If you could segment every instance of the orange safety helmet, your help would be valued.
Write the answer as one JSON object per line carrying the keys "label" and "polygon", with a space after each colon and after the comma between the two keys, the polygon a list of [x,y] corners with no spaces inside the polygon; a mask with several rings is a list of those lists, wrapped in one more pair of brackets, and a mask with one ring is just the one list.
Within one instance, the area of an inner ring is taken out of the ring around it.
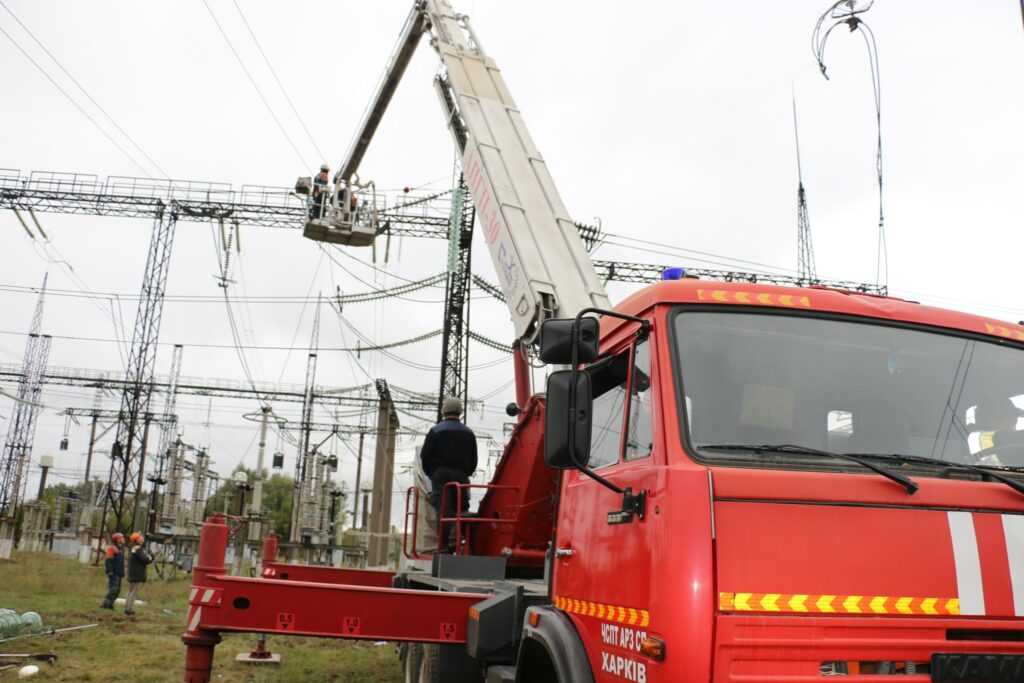
{"label": "orange safety helmet", "polygon": [[135,532],[130,535],[129,540],[132,544],[137,542],[141,543],[144,539],[143,535],[139,532]]}
{"label": "orange safety helmet", "polygon": [[111,541],[115,543],[119,541],[123,542],[124,540],[124,536],[121,532],[117,532],[111,535]]}

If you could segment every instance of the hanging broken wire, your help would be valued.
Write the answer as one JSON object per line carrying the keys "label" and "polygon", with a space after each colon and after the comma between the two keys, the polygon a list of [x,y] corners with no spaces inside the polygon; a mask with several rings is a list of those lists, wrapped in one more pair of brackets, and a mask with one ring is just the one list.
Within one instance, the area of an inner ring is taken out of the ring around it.
{"label": "hanging broken wire", "polygon": [[[859,32],[864,40],[868,55],[872,83],[875,108],[877,136],[876,155],[876,169],[879,201],[878,242],[876,261],[876,285],[886,284],[888,277],[887,249],[885,236],[883,202],[883,182],[880,73],[876,39],[870,27],[861,18],[874,4],[873,0],[860,4],[855,0],[838,0],[819,18],[812,34],[812,49],[822,74],[828,80],[827,69],[824,62],[825,51],[829,36],[838,26],[846,26],[851,33]],[[829,20],[833,22],[824,30]]]}

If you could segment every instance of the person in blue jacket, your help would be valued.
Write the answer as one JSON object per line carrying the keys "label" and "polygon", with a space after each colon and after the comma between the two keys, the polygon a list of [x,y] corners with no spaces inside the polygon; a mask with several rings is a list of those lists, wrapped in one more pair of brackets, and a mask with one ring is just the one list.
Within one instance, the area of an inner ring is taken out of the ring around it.
{"label": "person in blue jacket", "polygon": [[[453,482],[467,484],[477,465],[477,447],[475,433],[458,419],[462,412],[462,403],[457,397],[449,396],[442,401],[443,419],[430,429],[425,438],[420,455],[423,470],[431,482],[433,504],[440,517],[450,518],[455,515],[457,497],[455,488],[451,486],[444,495],[444,510],[441,509],[442,497],[446,484]],[[469,489],[462,489],[461,510],[466,512],[469,507]],[[448,539],[456,525],[449,523],[443,526]]]}
{"label": "person in blue jacket", "polygon": [[122,548],[125,539],[122,533],[118,532],[111,535],[111,545],[107,548],[104,566],[108,581],[108,590],[100,608],[112,610],[120,591],[122,580],[125,574],[124,556]]}

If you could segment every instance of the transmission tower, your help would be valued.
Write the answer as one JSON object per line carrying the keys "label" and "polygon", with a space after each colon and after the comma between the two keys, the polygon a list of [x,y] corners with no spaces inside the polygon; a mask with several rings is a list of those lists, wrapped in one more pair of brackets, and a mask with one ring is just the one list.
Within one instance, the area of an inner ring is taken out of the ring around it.
{"label": "transmission tower", "polygon": [[792,100],[798,174],[798,278],[813,283],[817,281],[816,268],[810,229],[805,189],[802,182],[802,174],[797,123],[797,113],[794,95]]}
{"label": "transmission tower", "polygon": [[156,531],[157,515],[157,498],[160,487],[167,483],[167,478],[170,446],[177,437],[177,417],[175,413],[177,389],[180,378],[183,350],[183,345],[174,345],[167,390],[163,412],[160,422],[161,429],[160,438],[156,452],[157,458],[157,466],[154,473],[147,478],[152,482],[152,488],[149,504],[149,525],[150,531]]}
{"label": "transmission tower", "polygon": [[161,476],[164,470],[167,451],[172,441],[176,436],[177,417],[175,413],[177,389],[180,378],[183,353],[183,346],[177,343],[173,348],[173,353],[161,423],[161,432],[157,451],[158,459],[157,476]]}
{"label": "transmission tower", "polygon": [[177,208],[168,208],[161,200],[153,224],[152,235],[142,285],[133,338],[126,371],[127,383],[122,391],[121,404],[115,440],[111,453],[111,464],[106,497],[101,522],[101,539],[107,529],[108,510],[113,513],[113,529],[127,532],[129,523],[138,525],[141,499],[142,481],[150,420],[148,416],[151,397],[158,336],[171,251],[177,218]]}
{"label": "transmission tower", "polygon": [[295,473],[290,540],[295,543],[301,540],[304,524],[307,516],[304,512],[307,500],[311,494],[308,484],[312,474],[310,444],[310,437],[314,415],[315,395],[314,397],[320,318],[321,300],[318,296],[315,312],[305,382]]}
{"label": "transmission tower", "polygon": [[[22,374],[19,381],[12,415],[0,463],[0,520],[8,519],[13,521],[27,481],[26,470],[31,455],[42,388],[52,337],[40,333],[47,278],[45,276],[35,308],[25,351]],[[5,536],[0,536],[0,556],[10,556],[4,554],[3,543]]]}
{"label": "transmission tower", "polygon": [[460,175],[458,186],[452,192],[449,237],[448,268],[446,283],[441,362],[440,387],[438,394],[437,419],[442,420],[441,404],[446,396],[460,397],[465,407],[468,396],[468,361],[471,266],[471,249],[475,212],[464,177]]}

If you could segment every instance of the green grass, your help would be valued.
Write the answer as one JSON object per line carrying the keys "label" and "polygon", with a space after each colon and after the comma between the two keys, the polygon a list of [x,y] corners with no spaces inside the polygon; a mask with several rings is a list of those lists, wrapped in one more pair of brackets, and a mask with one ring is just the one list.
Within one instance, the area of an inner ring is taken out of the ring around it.
{"label": "green grass", "polygon": [[[59,658],[53,667],[38,663],[42,672],[31,680],[50,681],[98,682],[105,681],[158,682],[183,680],[184,646],[179,638],[184,630],[190,577],[184,575],[166,582],[152,576],[141,592],[141,599],[149,604],[137,606],[134,618],[123,615],[123,607],[112,612],[98,608],[106,589],[106,579],[101,569],[46,554],[15,551],[11,561],[0,560],[0,607],[40,613],[47,629],[98,623],[98,627],[75,632],[31,638],[0,644],[0,652],[54,652]],[[212,681],[265,683],[346,682],[384,683],[402,680],[394,646],[326,639],[269,637],[268,649],[283,656],[281,665],[248,665],[234,662],[235,654],[253,649],[255,634],[226,634],[216,650]],[[0,680],[15,680],[11,670],[0,673]],[[128,591],[125,583],[121,597]]]}

